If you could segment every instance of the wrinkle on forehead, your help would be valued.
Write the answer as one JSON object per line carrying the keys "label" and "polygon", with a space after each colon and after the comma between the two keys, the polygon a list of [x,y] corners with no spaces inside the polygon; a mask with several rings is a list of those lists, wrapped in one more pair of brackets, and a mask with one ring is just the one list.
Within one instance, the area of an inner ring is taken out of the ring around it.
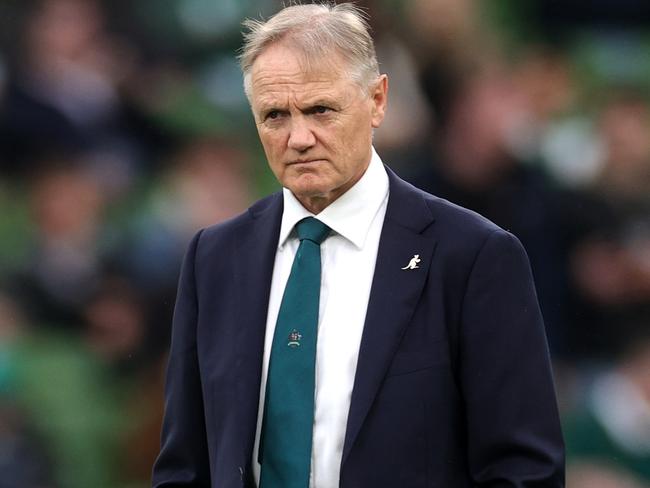
{"label": "wrinkle on forehead", "polygon": [[336,80],[329,79],[313,81],[301,80],[280,80],[270,76],[267,83],[261,82],[254,89],[255,106],[259,108],[273,107],[278,108],[285,108],[289,105],[293,105],[299,108],[322,104],[341,109],[351,103],[355,93],[355,86],[342,84],[340,79]]}
{"label": "wrinkle on forehead", "polygon": [[297,86],[318,85],[329,86],[340,81],[345,77],[345,73],[337,69],[334,63],[326,63],[330,66],[323,66],[318,69],[307,70],[294,66],[280,66],[274,65],[262,67],[254,72],[251,80],[253,88],[258,88],[268,86]]}
{"label": "wrinkle on forehead", "polygon": [[308,87],[321,88],[330,87],[340,82],[340,78],[334,77],[330,74],[322,72],[320,73],[305,73],[298,71],[289,71],[283,72],[279,70],[267,69],[269,70],[261,70],[259,74],[253,78],[253,88],[290,87],[300,90],[310,89]]}
{"label": "wrinkle on forehead", "polygon": [[303,45],[295,40],[290,33],[283,37],[272,42],[267,45],[256,58],[251,67],[253,68],[256,60],[268,53],[281,51],[288,58],[295,61],[301,68],[302,72],[316,72],[322,69],[332,68],[336,67],[341,73],[347,73],[349,70],[349,61],[344,52],[340,51],[334,46],[328,44],[312,46],[309,50]]}
{"label": "wrinkle on forehead", "polygon": [[303,80],[274,76],[270,76],[263,79],[253,85],[253,90],[258,103],[263,102],[270,98],[283,97],[289,95],[301,98],[312,98],[321,95],[325,95],[335,90],[339,85],[335,80]]}
{"label": "wrinkle on forehead", "polygon": [[350,91],[346,88],[356,84],[342,67],[344,63],[340,58],[324,59],[317,64],[313,62],[307,65],[297,51],[288,46],[278,45],[272,46],[259,57],[253,66],[251,84],[255,105],[265,105],[287,100],[287,97],[294,99],[315,100],[335,96],[335,91],[339,98],[342,94],[346,99]]}

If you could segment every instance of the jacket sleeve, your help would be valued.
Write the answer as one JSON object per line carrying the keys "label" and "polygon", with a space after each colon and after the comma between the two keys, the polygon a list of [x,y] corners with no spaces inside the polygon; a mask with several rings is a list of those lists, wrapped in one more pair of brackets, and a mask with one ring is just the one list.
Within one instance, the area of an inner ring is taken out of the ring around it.
{"label": "jacket sleeve", "polygon": [[564,486],[564,449],[543,322],[526,253],[517,239],[506,231],[496,230],[489,235],[476,257],[470,273],[462,306],[461,327],[459,337],[460,385],[466,408],[468,455],[470,474],[476,487],[531,487],[558,488]]}
{"label": "jacket sleeve", "polygon": [[182,266],[173,320],[171,346],[165,388],[165,410],[161,438],[161,449],[153,468],[152,484],[153,488],[195,488],[210,486],[210,474],[200,375],[197,356],[197,323],[198,309],[195,276],[195,255],[200,232],[191,241]]}

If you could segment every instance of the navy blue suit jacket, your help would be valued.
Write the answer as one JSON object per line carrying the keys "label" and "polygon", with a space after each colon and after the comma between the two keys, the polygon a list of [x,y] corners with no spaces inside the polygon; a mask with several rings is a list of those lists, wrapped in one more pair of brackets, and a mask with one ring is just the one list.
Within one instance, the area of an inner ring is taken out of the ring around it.
{"label": "navy blue suit jacket", "polygon": [[[359,355],[343,451],[340,488],[368,488],[561,487],[564,483],[564,454],[544,329],[526,253],[515,237],[476,214],[414,188],[389,171],[390,193]],[[201,231],[191,242],[182,270],[175,313],[167,381],[161,451],[154,467],[154,488],[189,487],[236,488],[253,486],[251,471],[257,416],[268,297],[283,208],[280,192],[258,202],[245,213],[227,222]],[[401,270],[416,253],[421,257],[418,270]]]}

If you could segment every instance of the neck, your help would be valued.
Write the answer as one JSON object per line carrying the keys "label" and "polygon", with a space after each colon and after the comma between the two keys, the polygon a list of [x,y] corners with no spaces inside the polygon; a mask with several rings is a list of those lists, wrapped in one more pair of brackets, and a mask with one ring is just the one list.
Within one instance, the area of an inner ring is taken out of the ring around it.
{"label": "neck", "polygon": [[315,215],[319,214],[321,212],[335,200],[325,197],[300,197],[296,196],[301,205],[311,213]]}

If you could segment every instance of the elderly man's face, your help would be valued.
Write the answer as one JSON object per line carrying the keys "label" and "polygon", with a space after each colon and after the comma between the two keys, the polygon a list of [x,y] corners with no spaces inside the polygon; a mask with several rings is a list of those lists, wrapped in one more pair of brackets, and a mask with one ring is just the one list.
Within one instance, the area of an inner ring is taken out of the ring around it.
{"label": "elderly man's face", "polygon": [[318,213],[354,185],[361,177],[368,166],[371,156],[372,129],[380,125],[384,117],[387,91],[387,79],[383,74],[372,88],[369,95],[350,79],[345,70],[345,61],[335,52],[322,63],[314,60],[311,69],[307,69],[300,55],[294,50],[282,43],[270,45],[256,60],[251,71],[251,103],[259,135],[272,171],[283,186],[289,189],[309,211]]}

